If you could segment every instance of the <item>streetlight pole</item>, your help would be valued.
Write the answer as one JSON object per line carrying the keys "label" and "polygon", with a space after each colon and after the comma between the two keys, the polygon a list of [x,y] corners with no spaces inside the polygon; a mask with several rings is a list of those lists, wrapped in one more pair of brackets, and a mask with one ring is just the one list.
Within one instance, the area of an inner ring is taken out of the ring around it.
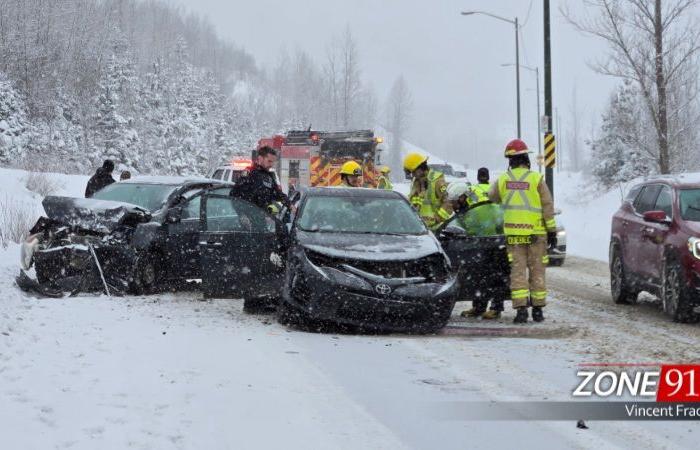
{"label": "streetlight pole", "polygon": [[[541,122],[540,95],[539,72],[539,67],[534,68],[524,65],[520,65],[521,68],[534,72],[536,76],[536,95],[537,113],[538,147],[538,162],[542,156],[542,141]],[[501,66],[506,67],[512,67],[514,64],[501,64]],[[538,163],[540,173],[542,170],[542,165]]]}
{"label": "streetlight pole", "polygon": [[520,101],[520,79],[519,46],[519,30],[518,19],[517,17],[513,20],[508,19],[494,14],[482,11],[465,11],[460,14],[465,16],[472,15],[485,15],[495,19],[503,21],[514,25],[515,31],[515,46],[516,84],[516,104],[517,126],[517,137],[521,139],[521,124]]}

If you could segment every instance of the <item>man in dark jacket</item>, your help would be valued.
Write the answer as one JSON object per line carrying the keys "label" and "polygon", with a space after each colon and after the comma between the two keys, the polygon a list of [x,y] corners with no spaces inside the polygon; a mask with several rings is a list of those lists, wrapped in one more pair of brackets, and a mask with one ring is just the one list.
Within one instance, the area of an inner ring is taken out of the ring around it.
{"label": "man in dark jacket", "polygon": [[106,186],[115,182],[115,181],[112,177],[112,173],[114,169],[114,162],[108,159],[104,161],[102,167],[98,168],[95,174],[89,179],[85,192],[85,197],[88,198],[94,196],[92,195]]}
{"label": "man in dark jacket", "polygon": [[231,191],[231,196],[243,199],[264,209],[270,207],[275,202],[279,202],[291,209],[291,204],[287,196],[282,191],[278,184],[274,175],[270,170],[274,166],[277,156],[276,150],[270,147],[265,146],[258,149],[256,159],[253,166],[249,168],[247,176],[241,177],[235,186]]}

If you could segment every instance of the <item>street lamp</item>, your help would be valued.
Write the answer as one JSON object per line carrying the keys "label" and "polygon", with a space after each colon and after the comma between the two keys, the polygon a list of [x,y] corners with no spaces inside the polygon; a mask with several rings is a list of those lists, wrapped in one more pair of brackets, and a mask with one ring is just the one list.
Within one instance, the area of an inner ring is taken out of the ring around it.
{"label": "street lamp", "polygon": [[519,46],[519,38],[518,34],[519,29],[517,16],[514,21],[494,14],[482,11],[465,11],[460,14],[465,16],[474,15],[483,15],[509,23],[515,26],[515,55],[516,77],[516,96],[517,118],[517,137],[521,138],[521,126],[520,103],[520,79]]}
{"label": "street lamp", "polygon": [[[541,123],[540,100],[539,75],[539,68],[537,67],[533,68],[525,65],[521,65],[520,67],[531,71],[535,73],[536,79],[537,110],[537,119],[538,141],[538,160],[539,170],[541,173],[542,166],[539,162],[542,156],[541,135]],[[514,64],[509,63],[507,64],[501,64],[502,67],[512,67]]]}

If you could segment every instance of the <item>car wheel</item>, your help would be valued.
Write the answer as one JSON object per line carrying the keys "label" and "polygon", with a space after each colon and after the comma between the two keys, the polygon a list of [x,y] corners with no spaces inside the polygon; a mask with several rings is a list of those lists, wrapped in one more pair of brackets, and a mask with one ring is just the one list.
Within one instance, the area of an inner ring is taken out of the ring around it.
{"label": "car wheel", "polygon": [[559,267],[563,266],[565,258],[560,258],[554,259],[550,258],[549,265],[553,267]]}
{"label": "car wheel", "polygon": [[143,295],[156,292],[159,284],[159,277],[158,268],[156,265],[157,258],[151,254],[145,254],[138,257],[135,265],[135,269],[132,282],[130,287],[132,292],[137,295]]}
{"label": "car wheel", "polygon": [[671,317],[674,321],[684,323],[696,321],[699,316],[693,312],[693,306],[690,302],[688,292],[682,277],[681,271],[676,259],[667,258],[662,275],[662,283],[661,296],[664,312]]}
{"label": "car wheel", "polygon": [[611,248],[610,257],[611,291],[613,301],[617,304],[632,304],[636,302],[637,294],[628,284],[625,274],[624,262],[622,258],[621,252],[617,244],[613,244]]}

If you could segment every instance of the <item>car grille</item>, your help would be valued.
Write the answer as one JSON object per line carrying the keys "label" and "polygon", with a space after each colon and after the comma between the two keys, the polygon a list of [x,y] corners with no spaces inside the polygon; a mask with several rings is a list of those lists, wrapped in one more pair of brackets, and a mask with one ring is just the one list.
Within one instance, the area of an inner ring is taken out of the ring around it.
{"label": "car grille", "polygon": [[332,267],[341,270],[345,270],[342,265],[347,265],[362,271],[368,273],[390,279],[395,278],[404,278],[421,277],[426,279],[426,281],[443,281],[448,277],[449,273],[445,260],[440,254],[431,255],[414,260],[404,261],[372,261],[331,257],[315,252],[307,251],[307,258],[315,265],[325,267]]}

